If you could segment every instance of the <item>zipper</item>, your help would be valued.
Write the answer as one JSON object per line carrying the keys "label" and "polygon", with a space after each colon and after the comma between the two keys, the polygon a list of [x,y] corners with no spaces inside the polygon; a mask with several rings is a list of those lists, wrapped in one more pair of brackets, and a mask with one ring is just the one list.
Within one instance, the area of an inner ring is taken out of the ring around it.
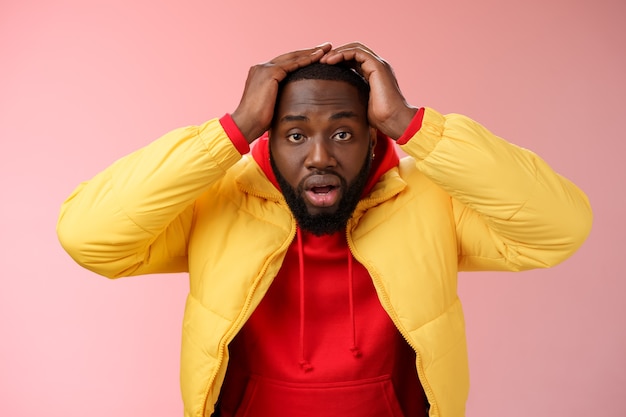
{"label": "zipper", "polygon": [[[218,373],[222,366],[224,358],[224,352],[226,347],[235,336],[241,329],[245,323],[242,317],[246,317],[252,301],[255,292],[259,283],[265,275],[266,272],[269,265],[272,264],[278,253],[283,253],[279,250],[265,263],[259,274],[252,284],[250,293],[246,299],[243,307],[235,323],[224,336],[218,350],[218,360],[216,370],[211,377],[207,385],[203,407],[203,416],[207,416],[206,412],[209,399],[209,395],[210,387],[213,386]],[[295,236],[296,230],[296,223],[294,218],[292,218],[292,228],[289,237],[285,242],[290,244]]]}
{"label": "zipper", "polygon": [[[430,405],[429,416],[437,415],[438,407],[434,399],[434,394],[426,378],[423,368],[421,353],[411,340],[406,330],[399,320],[386,291],[378,276],[374,274],[368,269],[368,272],[380,297],[381,304],[404,339],[416,354],[416,368],[420,382],[423,388]],[[359,258],[356,252],[349,232],[351,221],[346,230],[346,234],[347,242],[351,252],[357,261],[366,266]]]}

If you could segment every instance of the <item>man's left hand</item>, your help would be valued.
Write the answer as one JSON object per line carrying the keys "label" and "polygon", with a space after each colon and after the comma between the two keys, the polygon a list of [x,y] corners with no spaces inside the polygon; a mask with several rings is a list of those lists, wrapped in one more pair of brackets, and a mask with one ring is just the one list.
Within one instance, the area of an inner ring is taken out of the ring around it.
{"label": "man's left hand", "polygon": [[354,61],[355,69],[370,83],[370,96],[368,112],[368,117],[370,125],[395,140],[403,134],[417,111],[416,107],[409,105],[403,96],[392,68],[388,63],[363,44],[357,43],[351,43],[335,48],[327,53],[321,58],[320,62],[333,65],[343,61]]}

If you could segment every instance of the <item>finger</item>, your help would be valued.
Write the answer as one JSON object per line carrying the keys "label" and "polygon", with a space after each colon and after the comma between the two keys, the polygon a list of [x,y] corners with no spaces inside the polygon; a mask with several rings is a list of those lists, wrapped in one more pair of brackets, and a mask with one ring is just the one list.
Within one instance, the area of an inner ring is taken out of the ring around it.
{"label": "finger", "polygon": [[269,63],[272,64],[281,64],[291,62],[297,60],[305,59],[319,55],[320,57],[331,50],[333,45],[327,42],[315,47],[286,53],[272,59]]}
{"label": "finger", "polygon": [[344,61],[348,61],[352,60],[357,62],[363,64],[369,61],[382,63],[384,61],[369,49],[358,46],[353,47],[348,47],[341,49],[337,49],[325,54],[321,61],[321,62],[332,65]]}
{"label": "finger", "polygon": [[382,62],[383,60],[370,48],[358,42],[354,42],[336,48],[326,53],[321,60],[321,62],[329,64],[335,64],[342,61],[351,60],[357,60],[362,62],[368,59],[374,59]]}
{"label": "finger", "polygon": [[357,42],[353,42],[351,43],[345,44],[331,50],[331,52],[339,52],[344,50],[353,49],[360,49],[366,51],[371,54],[375,56],[376,56],[376,54],[372,49],[361,43]]}
{"label": "finger", "polygon": [[375,73],[379,73],[383,74],[387,72],[387,64],[377,56],[369,52],[359,48],[353,48],[336,52],[333,56],[326,58],[322,62],[326,64],[333,65],[341,63],[346,64],[355,70],[367,80],[371,83],[371,78]]}
{"label": "finger", "polygon": [[264,65],[269,68],[273,68],[274,78],[278,81],[282,80],[287,74],[294,71],[299,68],[307,66],[320,60],[324,55],[332,49],[332,45],[328,42],[313,48],[291,52],[278,56]]}

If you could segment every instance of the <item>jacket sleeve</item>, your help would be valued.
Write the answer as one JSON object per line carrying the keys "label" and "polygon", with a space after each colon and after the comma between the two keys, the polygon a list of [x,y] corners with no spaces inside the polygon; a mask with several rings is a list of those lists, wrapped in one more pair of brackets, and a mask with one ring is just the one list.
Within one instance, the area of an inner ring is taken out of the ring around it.
{"label": "jacket sleeve", "polygon": [[457,248],[460,270],[520,270],[553,266],[568,258],[581,246],[591,229],[592,214],[588,199],[583,192],[568,180],[557,174],[540,158],[532,152],[509,143],[491,133],[481,125],[462,115],[442,115],[431,109],[425,109],[421,129],[401,148],[415,158],[418,169],[450,195],[457,235]]}
{"label": "jacket sleeve", "polygon": [[58,237],[63,247],[74,260],[87,269],[110,278],[151,273],[179,272],[187,270],[187,244],[193,218],[194,202],[210,185],[221,178],[228,169],[240,159],[241,155],[227,135],[218,120],[214,119],[202,125],[183,128],[172,131],[145,147],[119,160],[89,181],[78,186],[62,206],[57,226]]}

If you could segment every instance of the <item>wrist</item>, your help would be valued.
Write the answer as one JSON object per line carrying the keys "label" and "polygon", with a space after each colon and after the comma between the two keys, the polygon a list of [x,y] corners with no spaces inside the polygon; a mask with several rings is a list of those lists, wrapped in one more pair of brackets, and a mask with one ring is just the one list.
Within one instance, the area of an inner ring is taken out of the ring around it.
{"label": "wrist", "polygon": [[385,122],[380,130],[389,137],[396,141],[403,136],[407,129],[411,124],[418,112],[418,108],[406,105],[401,111],[394,112],[393,117]]}
{"label": "wrist", "polygon": [[234,121],[230,114],[225,114],[219,121],[226,134],[239,152],[242,156],[250,151],[249,143]]}
{"label": "wrist", "polygon": [[248,144],[252,143],[255,139],[264,132],[257,132],[258,128],[257,124],[247,122],[245,118],[240,116],[236,110],[230,114],[232,120],[241,134]]}
{"label": "wrist", "polygon": [[407,127],[402,135],[395,141],[399,145],[404,145],[421,129],[425,110],[425,108],[421,106],[415,114],[409,125]]}

